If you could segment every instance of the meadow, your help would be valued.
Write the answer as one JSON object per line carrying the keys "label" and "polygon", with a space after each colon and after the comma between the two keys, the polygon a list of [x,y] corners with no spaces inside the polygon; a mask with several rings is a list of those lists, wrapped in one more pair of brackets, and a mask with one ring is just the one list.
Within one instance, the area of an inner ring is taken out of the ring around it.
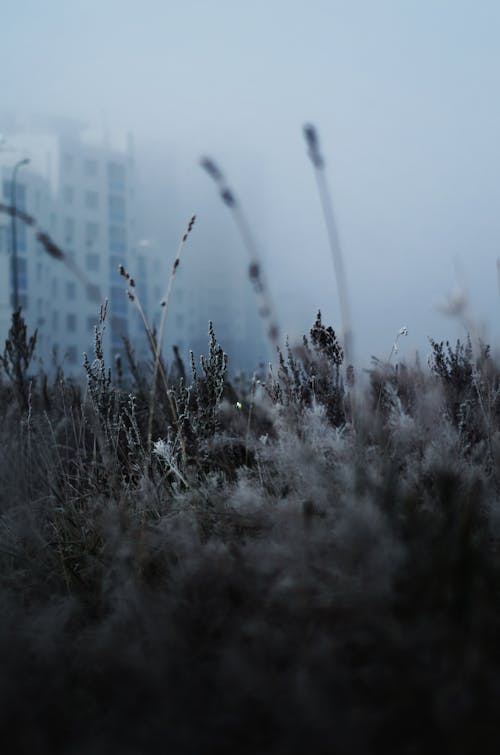
{"label": "meadow", "polygon": [[129,348],[129,365],[106,365],[102,356],[107,317],[104,308],[95,335],[95,353],[84,359],[85,386],[58,371],[52,379],[36,369],[36,335],[28,333],[21,312],[16,312],[0,363],[0,601],[0,734],[3,752],[38,754],[237,753],[497,753],[499,741],[500,629],[499,576],[500,369],[483,343],[433,343],[430,365],[375,361],[363,374],[349,369],[340,340],[318,315],[302,344],[279,351],[275,368],[230,382],[226,356],[210,326],[206,356],[185,366],[177,353],[168,361],[161,357],[151,330],[151,363],[137,364]]}

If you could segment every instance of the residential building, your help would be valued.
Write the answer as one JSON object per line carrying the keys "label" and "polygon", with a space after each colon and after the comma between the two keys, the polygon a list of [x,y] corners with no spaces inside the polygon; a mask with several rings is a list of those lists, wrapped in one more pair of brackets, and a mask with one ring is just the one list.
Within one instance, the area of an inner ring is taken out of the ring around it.
{"label": "residential building", "polygon": [[[76,371],[82,364],[84,350],[92,357],[94,330],[98,320],[100,305],[107,298],[108,308],[104,345],[107,362],[111,364],[116,353],[123,351],[123,337],[134,339],[140,334],[137,313],[127,297],[127,284],[119,272],[121,264],[133,274],[136,262],[135,167],[132,142],[111,146],[87,133],[72,128],[56,133],[15,133],[7,139],[8,150],[0,151],[3,203],[11,205],[11,183],[12,166],[25,157],[31,162],[19,170],[16,183],[16,207],[35,217],[36,227],[31,228],[18,219],[16,223],[17,234],[19,302],[31,328],[38,327],[38,352],[46,365],[50,362],[52,353],[68,372]],[[11,266],[11,218],[4,213],[0,218],[0,263],[3,274],[0,279],[0,338],[6,333],[13,304],[13,278],[6,272]],[[62,261],[48,254],[35,235],[41,229],[65,253]]]}

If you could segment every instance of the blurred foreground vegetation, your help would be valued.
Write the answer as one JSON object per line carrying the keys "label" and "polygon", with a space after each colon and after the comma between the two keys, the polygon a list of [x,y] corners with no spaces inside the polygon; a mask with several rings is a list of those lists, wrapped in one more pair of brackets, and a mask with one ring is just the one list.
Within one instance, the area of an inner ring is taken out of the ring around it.
{"label": "blurred foreground vegetation", "polygon": [[500,742],[498,707],[500,680],[500,558],[500,369],[483,344],[433,342],[430,367],[376,362],[361,376],[345,365],[341,344],[319,315],[303,345],[280,352],[275,370],[229,383],[226,358],[210,328],[207,356],[186,367],[176,353],[171,365],[162,364],[152,391],[153,365],[138,365],[129,346],[129,364],[108,369],[102,358],[103,317],[95,337],[95,354],[84,360],[85,387],[65,377],[60,367],[52,380],[36,369],[36,337],[27,333],[21,312],[15,314],[0,365],[0,499],[1,618],[0,623],[0,727],[3,752],[38,754],[241,753],[497,753]]}

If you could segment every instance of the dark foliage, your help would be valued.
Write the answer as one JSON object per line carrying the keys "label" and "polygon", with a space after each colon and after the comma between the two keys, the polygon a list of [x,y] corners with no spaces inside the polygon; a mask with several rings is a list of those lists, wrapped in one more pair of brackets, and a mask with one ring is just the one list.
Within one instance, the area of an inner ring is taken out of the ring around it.
{"label": "dark foliage", "polygon": [[345,379],[342,349],[334,332],[318,318],[302,345],[279,355],[279,369],[262,382],[258,376],[230,385],[226,376],[227,359],[210,328],[208,355],[186,370],[177,353],[175,370],[167,370],[171,402],[160,381],[154,406],[153,449],[147,443],[152,366],[135,365],[132,375],[117,370],[116,380],[103,362],[104,313],[96,333],[95,354],[85,360],[86,392],[59,373],[55,380],[32,374],[35,341],[16,312],[1,365],[0,546],[0,743],[4,752],[37,754],[250,753],[497,753],[500,741],[496,699],[500,688],[499,491],[500,431],[497,404],[500,371],[484,346],[434,344],[430,372],[400,364],[374,366],[368,391]]}
{"label": "dark foliage", "polygon": [[290,408],[292,415],[316,402],[325,407],[328,418],[333,425],[337,427],[345,423],[344,389],[341,374],[341,367],[343,360],[343,350],[332,328],[323,325],[319,311],[315,323],[310,332],[311,344],[304,335],[302,346],[294,349],[287,345],[287,359],[279,349],[278,353],[279,365],[276,378],[272,373],[266,387],[267,392],[272,400]]}

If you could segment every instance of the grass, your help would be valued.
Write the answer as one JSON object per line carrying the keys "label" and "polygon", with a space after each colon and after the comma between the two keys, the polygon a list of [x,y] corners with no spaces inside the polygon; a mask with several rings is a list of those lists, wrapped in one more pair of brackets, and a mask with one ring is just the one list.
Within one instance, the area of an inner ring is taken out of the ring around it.
{"label": "grass", "polygon": [[211,328],[207,356],[184,379],[163,364],[176,415],[164,390],[158,390],[153,412],[152,449],[148,443],[152,370],[115,382],[102,357],[103,320],[97,330],[94,359],[86,359],[87,391],[60,375],[54,382],[32,372],[33,341],[17,313],[5,350],[1,385],[0,593],[1,731],[5,751],[20,753],[334,753],[497,752],[499,739],[496,703],[500,674],[499,548],[500,370],[485,347],[434,342],[431,369],[389,362],[373,365],[364,389],[347,386],[343,350],[334,331],[318,316],[303,345],[284,351],[274,372],[235,387],[227,381],[227,359]]}

